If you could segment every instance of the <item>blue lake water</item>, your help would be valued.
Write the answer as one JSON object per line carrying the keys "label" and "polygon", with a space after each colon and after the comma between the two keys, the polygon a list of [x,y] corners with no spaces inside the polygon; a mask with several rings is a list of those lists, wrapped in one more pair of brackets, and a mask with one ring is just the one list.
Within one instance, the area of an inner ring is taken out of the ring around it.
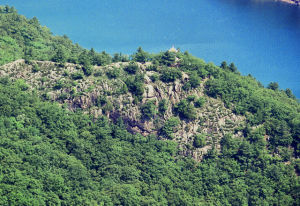
{"label": "blue lake water", "polygon": [[162,0],[143,1],[139,0],[104,0],[98,1],[94,0],[53,0],[49,1],[43,0],[39,1],[33,0],[3,0],[0,4],[8,4],[16,7],[20,14],[30,17],[37,16],[42,25],[49,27],[54,34],[61,35],[66,34],[70,39],[86,48],[94,48],[98,51],[104,50],[110,53],[120,52],[130,54],[134,52],[138,46],[142,46],[146,51],[157,52],[168,49],[173,45],[183,51],[187,50],[194,55],[219,65],[221,61],[234,62],[243,75],[250,73],[265,85],[272,81],[277,81],[282,89],[291,88],[296,96],[300,99],[300,7],[270,0],[174,0],[170,1]]}

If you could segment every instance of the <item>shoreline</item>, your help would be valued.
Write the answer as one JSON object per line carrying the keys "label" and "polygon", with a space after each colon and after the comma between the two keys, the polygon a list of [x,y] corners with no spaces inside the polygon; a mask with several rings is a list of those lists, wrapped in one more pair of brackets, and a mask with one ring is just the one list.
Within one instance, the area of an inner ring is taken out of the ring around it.
{"label": "shoreline", "polygon": [[295,5],[300,6],[300,0],[277,0],[275,1],[285,2],[286,3]]}

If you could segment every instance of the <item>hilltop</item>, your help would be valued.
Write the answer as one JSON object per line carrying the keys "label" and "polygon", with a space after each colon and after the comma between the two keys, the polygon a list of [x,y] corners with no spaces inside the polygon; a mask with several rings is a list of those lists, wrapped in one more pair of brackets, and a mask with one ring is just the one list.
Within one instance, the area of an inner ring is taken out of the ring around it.
{"label": "hilltop", "polygon": [[0,178],[0,205],[7,205],[273,205],[299,205],[300,141],[300,105],[290,89],[282,90],[276,82],[271,82],[266,88],[252,76],[242,76],[234,64],[223,62],[218,66],[191,55],[174,49],[156,54],[149,54],[140,47],[135,53],[129,56],[118,53],[112,57],[105,52],[98,53],[94,49],[86,50],[65,37],[54,37],[47,28],[41,26],[36,18],[28,19],[18,14],[13,7],[1,7],[0,22],[0,61],[2,65],[0,69],[0,159],[1,163]]}

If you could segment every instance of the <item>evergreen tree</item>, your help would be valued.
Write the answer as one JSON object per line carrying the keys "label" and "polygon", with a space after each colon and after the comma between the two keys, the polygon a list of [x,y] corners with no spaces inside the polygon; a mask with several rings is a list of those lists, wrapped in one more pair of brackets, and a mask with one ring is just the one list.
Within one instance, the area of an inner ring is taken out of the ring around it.
{"label": "evergreen tree", "polygon": [[55,50],[55,54],[52,58],[52,61],[63,64],[65,63],[67,59],[66,53],[64,49],[65,48],[59,47]]}
{"label": "evergreen tree", "polygon": [[138,51],[133,55],[133,60],[138,62],[145,63],[149,58],[149,54],[146,52],[140,47],[136,50]]}
{"label": "evergreen tree", "polygon": [[279,89],[279,84],[276,82],[272,82],[268,84],[270,85],[267,86],[268,89],[277,90]]}

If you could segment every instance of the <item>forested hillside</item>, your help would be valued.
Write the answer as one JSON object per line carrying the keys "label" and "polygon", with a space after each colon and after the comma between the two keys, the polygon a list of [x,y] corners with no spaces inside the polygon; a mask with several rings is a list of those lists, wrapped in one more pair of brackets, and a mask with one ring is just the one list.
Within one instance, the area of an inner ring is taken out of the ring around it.
{"label": "forested hillside", "polygon": [[[32,59],[37,60],[51,60],[63,62],[84,63],[83,55],[87,55],[88,51],[84,49],[77,44],[73,44],[71,40],[66,35],[62,36],[53,36],[48,28],[40,25],[38,19],[35,17],[31,19],[27,19],[26,17],[19,15],[13,7],[3,6],[0,9],[0,65],[22,58],[28,61]],[[111,59],[109,55],[104,52],[100,54],[92,51],[95,58],[93,63],[100,65],[108,63]]]}
{"label": "forested hillside", "polygon": [[282,90],[276,82],[271,82],[267,88],[250,75],[242,77],[233,63],[222,62],[220,66],[205,62],[187,52],[183,53],[174,49],[151,55],[140,48],[131,56],[116,54],[112,57],[108,53],[84,49],[74,44],[66,37],[53,36],[47,28],[40,25],[36,18],[28,19],[18,14],[13,7],[5,6],[0,8],[0,129],[0,205],[300,205],[300,105],[290,89]]}

